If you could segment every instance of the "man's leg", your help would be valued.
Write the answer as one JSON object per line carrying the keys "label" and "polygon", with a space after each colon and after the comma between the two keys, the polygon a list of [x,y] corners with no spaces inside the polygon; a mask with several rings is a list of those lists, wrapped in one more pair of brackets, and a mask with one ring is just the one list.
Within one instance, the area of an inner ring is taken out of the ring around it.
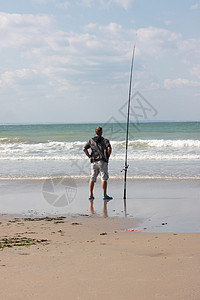
{"label": "man's leg", "polygon": [[111,197],[108,197],[107,192],[107,188],[108,172],[108,163],[102,162],[101,163],[101,173],[102,185],[103,197],[106,197],[110,199],[104,199],[103,202],[103,215],[104,217],[108,217],[107,209],[107,205],[108,201],[112,199]]}
{"label": "man's leg", "polygon": [[102,181],[102,185],[103,195],[104,197],[107,196],[107,181]]}
{"label": "man's leg", "polygon": [[[93,163],[91,163],[91,176],[89,184],[89,188],[90,198],[95,196],[93,194],[93,192],[94,186],[98,175],[99,173],[99,168],[97,163],[95,162]],[[92,199],[90,199],[90,213],[93,214],[94,214],[93,201],[94,198]]]}
{"label": "man's leg", "polygon": [[90,181],[89,184],[89,188],[90,196],[94,197],[93,196],[93,191],[95,182],[94,181]]}
{"label": "man's leg", "polygon": [[91,163],[91,175],[89,185],[89,192],[91,197],[95,196],[93,194],[94,185],[96,181],[97,177],[99,173],[99,168],[97,163],[95,162],[93,163]]}

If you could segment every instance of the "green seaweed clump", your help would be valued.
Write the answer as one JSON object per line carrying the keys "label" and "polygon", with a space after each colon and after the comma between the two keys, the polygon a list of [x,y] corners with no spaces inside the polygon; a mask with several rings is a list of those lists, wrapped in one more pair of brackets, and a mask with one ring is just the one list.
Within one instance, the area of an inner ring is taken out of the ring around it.
{"label": "green seaweed clump", "polygon": [[15,247],[21,246],[25,246],[27,247],[32,245],[41,244],[46,245],[48,244],[48,240],[46,239],[35,239],[24,237],[13,237],[9,238],[5,237],[0,240],[0,250],[2,250],[7,247],[7,248],[11,248],[17,246]]}

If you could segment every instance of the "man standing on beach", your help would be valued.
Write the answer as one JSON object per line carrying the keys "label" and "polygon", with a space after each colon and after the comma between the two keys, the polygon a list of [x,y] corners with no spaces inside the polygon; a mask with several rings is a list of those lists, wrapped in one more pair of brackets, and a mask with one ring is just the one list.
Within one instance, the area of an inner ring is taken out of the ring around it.
{"label": "man standing on beach", "polygon": [[[96,180],[99,173],[101,174],[101,176],[103,195],[104,204],[103,207],[103,214],[106,218],[107,214],[107,202],[111,200],[112,198],[107,195],[107,181],[109,177],[108,174],[108,164],[109,158],[111,154],[112,149],[109,140],[102,137],[102,133],[103,133],[102,129],[99,125],[95,130],[96,136],[89,140],[84,147],[83,150],[87,156],[90,160],[91,164],[91,176],[89,184],[90,198],[89,196],[90,204],[90,211],[92,215],[94,212],[93,204],[94,198],[93,191]],[[91,149],[91,155],[88,151],[88,149]]]}

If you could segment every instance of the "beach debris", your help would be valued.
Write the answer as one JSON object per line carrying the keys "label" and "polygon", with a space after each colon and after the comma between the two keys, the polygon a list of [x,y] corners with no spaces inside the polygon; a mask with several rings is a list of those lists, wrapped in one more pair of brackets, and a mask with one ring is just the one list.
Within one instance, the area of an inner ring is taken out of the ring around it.
{"label": "beach debris", "polygon": [[117,233],[132,232],[141,232],[147,230],[147,228],[143,228],[142,230],[132,229],[134,228],[127,228],[129,229],[119,230],[114,230],[113,233]]}
{"label": "beach debris", "polygon": [[13,223],[22,221],[18,218],[14,218],[13,220],[9,220],[8,222]]}
{"label": "beach debris", "polygon": [[64,221],[54,221],[54,224],[66,223]]}
{"label": "beach debris", "polygon": [[72,225],[82,225],[82,224],[77,222],[73,222],[73,223],[70,224]]}
{"label": "beach debris", "polygon": [[90,216],[89,214],[79,214],[79,216],[87,217],[91,217]]}
{"label": "beach debris", "polygon": [[101,233],[99,234],[101,235],[107,235],[107,233],[105,232]]}
{"label": "beach debris", "polygon": [[8,220],[8,221],[7,225],[11,225],[12,223],[16,223],[20,225],[24,225],[23,221],[53,221],[63,223],[65,222],[63,220],[67,218],[63,216],[54,217],[50,217],[46,216],[47,217],[37,217],[33,218],[31,217],[19,218],[15,218],[11,220]]}
{"label": "beach debris", "polygon": [[61,233],[61,236],[64,236],[64,232],[62,230],[58,230],[59,233]]}
{"label": "beach debris", "polygon": [[63,216],[59,216],[57,217],[42,217],[30,218],[32,217],[23,218],[24,221],[61,221],[67,218]]}
{"label": "beach debris", "polygon": [[6,247],[11,248],[15,246],[29,246],[38,244],[42,244],[46,245],[49,244],[47,239],[35,239],[24,237],[11,237],[9,238],[5,237],[0,240],[0,250],[2,250]]}
{"label": "beach debris", "polygon": [[162,225],[163,226],[168,224],[163,222]]}

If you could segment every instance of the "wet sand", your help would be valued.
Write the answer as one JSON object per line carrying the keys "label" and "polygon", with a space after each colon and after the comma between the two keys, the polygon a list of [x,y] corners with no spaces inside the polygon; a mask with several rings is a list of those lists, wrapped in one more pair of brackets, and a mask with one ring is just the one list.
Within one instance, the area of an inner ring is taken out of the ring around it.
{"label": "wet sand", "polygon": [[28,246],[20,246],[4,247],[0,252],[0,279],[1,299],[10,300],[19,299],[55,299],[60,300],[71,299],[96,300],[109,299],[134,299],[143,300],[168,299],[173,300],[177,299],[184,300],[192,299],[196,300],[200,299],[199,273],[200,253],[199,233],[148,233],[144,230],[138,231],[123,231],[129,228],[138,228],[137,219],[109,218],[81,216],[77,217],[69,217],[62,220],[51,220],[45,219],[37,221],[12,218],[12,222],[1,217],[0,234],[1,240],[7,238],[29,238],[33,240],[46,242]]}
{"label": "wet sand", "polygon": [[[146,227],[148,232],[170,232],[181,233],[200,232],[200,180],[128,180],[127,187],[127,208],[128,218],[133,218],[138,220],[138,229]],[[33,217],[37,216],[58,215],[63,215],[70,216],[84,214],[89,214],[88,185],[88,181],[77,181],[71,178],[61,182],[58,180],[54,182],[42,180],[0,180],[0,187],[1,192],[0,199],[0,212],[7,214],[16,214]],[[123,203],[123,180],[109,180],[108,185],[108,194],[113,196],[113,200],[108,203],[108,216],[113,217],[124,218]],[[99,179],[95,186],[95,196],[94,207],[97,215],[101,215],[103,206],[101,186]]]}

